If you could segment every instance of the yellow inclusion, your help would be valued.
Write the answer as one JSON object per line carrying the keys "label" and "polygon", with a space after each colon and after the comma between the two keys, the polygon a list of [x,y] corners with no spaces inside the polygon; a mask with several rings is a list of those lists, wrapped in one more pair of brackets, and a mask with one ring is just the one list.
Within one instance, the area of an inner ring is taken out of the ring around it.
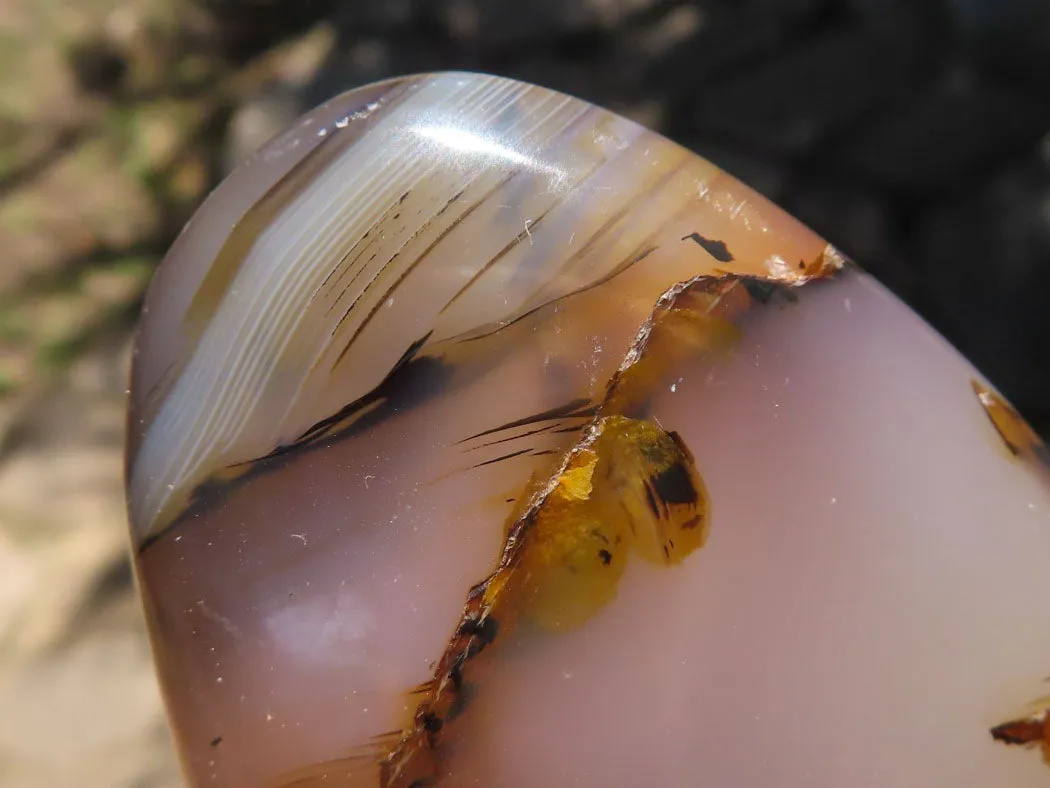
{"label": "yellow inclusion", "polygon": [[515,594],[523,614],[544,628],[559,630],[578,626],[613,599],[631,548],[645,559],[664,565],[678,563],[703,544],[707,534],[708,510],[707,495],[690,456],[681,441],[652,422],[617,416],[602,418],[596,426],[596,436],[589,448],[577,452],[559,477],[556,485],[538,512],[516,571]]}
{"label": "yellow inclusion", "polygon": [[555,495],[563,498],[568,501],[587,501],[592,493],[593,486],[592,479],[594,468],[598,458],[594,452],[589,450],[578,453],[559,477]]}
{"label": "yellow inclusion", "polygon": [[709,497],[689,451],[675,433],[666,431],[653,422],[615,416],[604,419],[604,428],[598,441],[601,460],[595,473],[602,481],[595,485],[595,499],[601,505],[607,520],[619,516],[624,519],[631,547],[644,559],[663,565],[680,563],[689,555],[704,544],[709,530]]}
{"label": "yellow inclusion", "polygon": [[538,513],[516,572],[522,612],[541,627],[558,630],[574,627],[582,623],[615,596],[616,586],[626,564],[626,546],[622,521],[604,518],[593,497],[593,472],[599,459],[593,451],[581,451],[575,455]]}

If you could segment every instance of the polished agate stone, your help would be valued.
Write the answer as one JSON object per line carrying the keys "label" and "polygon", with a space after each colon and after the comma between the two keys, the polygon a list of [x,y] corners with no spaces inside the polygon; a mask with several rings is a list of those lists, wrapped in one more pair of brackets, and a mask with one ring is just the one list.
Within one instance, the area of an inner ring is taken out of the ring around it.
{"label": "polished agate stone", "polygon": [[232,786],[769,786],[789,787],[1046,786],[1050,657],[1050,458],[1040,440],[965,360],[900,302],[808,229],[714,165],[624,118],[550,90],[485,75],[439,74],[397,79],[346,93],[312,112],[238,168],[203,204],[160,267],[146,301],[134,359],[128,452],[128,503],[138,576],[170,717],[190,784]]}

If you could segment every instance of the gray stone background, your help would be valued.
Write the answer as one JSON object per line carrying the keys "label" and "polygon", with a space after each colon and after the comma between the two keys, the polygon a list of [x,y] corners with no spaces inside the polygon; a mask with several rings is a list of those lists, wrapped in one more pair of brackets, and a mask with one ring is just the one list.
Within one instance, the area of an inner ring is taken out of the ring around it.
{"label": "gray stone background", "polygon": [[179,784],[127,563],[122,498],[121,451],[129,337],[145,283],[176,231],[224,171],[304,109],[355,85],[401,73],[458,67],[500,73],[559,88],[625,113],[712,159],[801,217],[878,276],[959,346],[1046,435],[1050,430],[1050,327],[1046,282],[1050,266],[1050,4],[1041,0],[256,0],[0,0],[0,494],[0,785],[16,788],[157,788]]}

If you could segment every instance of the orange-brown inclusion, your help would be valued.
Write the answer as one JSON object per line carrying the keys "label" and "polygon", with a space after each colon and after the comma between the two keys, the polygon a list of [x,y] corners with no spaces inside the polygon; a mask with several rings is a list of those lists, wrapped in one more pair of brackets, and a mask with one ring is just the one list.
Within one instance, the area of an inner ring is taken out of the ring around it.
{"label": "orange-brown inclusion", "polygon": [[[1050,468],[1050,453],[1042,439],[1006,400],[974,379],[971,385],[986,413],[1011,455],[1025,460],[1039,463]],[[1026,714],[993,727],[990,732],[995,740],[1006,744],[1030,747],[1042,746],[1044,759],[1050,766],[1050,695],[1033,703]]]}
{"label": "orange-brown inclusion", "polygon": [[[653,388],[683,359],[730,348],[740,331],[733,323],[754,304],[753,286],[771,287],[762,280],[727,275],[722,277],[700,277],[674,286],[661,297],[611,382],[589,429],[565,459],[555,476],[537,493],[510,527],[498,566],[490,576],[470,590],[459,625],[436,666],[433,679],[416,690],[419,697],[414,718],[395,746],[380,761],[382,788],[404,788],[440,774],[439,743],[443,728],[452,720],[461,704],[471,662],[501,634],[524,617],[552,630],[578,625],[612,599],[629,550],[657,563],[676,564],[703,543],[709,525],[706,493],[688,450],[676,435],[641,417]],[[686,483],[669,486],[656,481],[676,478]]]}
{"label": "orange-brown inclusion", "polygon": [[1010,404],[998,394],[974,380],[971,384],[982,406],[1006,447],[1012,455],[1050,467],[1050,452],[1042,439]]}
{"label": "orange-brown inclusion", "polygon": [[1041,746],[1044,761],[1050,766],[1050,695],[1033,703],[1026,714],[998,725],[989,731],[995,740],[1006,744],[1027,747]]}
{"label": "orange-brown inclusion", "polygon": [[[612,599],[629,552],[662,565],[677,564],[704,543],[709,526],[708,496],[689,451],[676,434],[643,417],[650,393],[680,361],[731,348],[740,331],[735,324],[756,302],[767,302],[772,295],[836,273],[837,267],[814,265],[789,282],[731,275],[697,277],[670,288],[659,300],[609,384],[589,426],[546,484],[530,483],[519,500],[524,502],[509,524],[504,547],[495,570],[469,591],[461,618],[433,672],[433,678],[413,691],[414,715],[404,730],[375,737],[373,753],[377,750],[381,788],[410,788],[441,775],[440,744],[442,733],[466,701],[467,680],[473,662],[500,635],[524,619],[555,631],[580,624]],[[287,786],[321,785],[357,756],[301,771]]]}

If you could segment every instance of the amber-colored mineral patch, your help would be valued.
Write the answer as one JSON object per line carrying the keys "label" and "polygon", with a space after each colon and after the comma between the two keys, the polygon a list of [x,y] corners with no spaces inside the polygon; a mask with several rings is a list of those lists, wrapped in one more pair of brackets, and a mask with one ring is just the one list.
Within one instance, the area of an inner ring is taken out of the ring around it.
{"label": "amber-colored mineral patch", "polygon": [[1033,702],[1025,714],[996,726],[989,731],[995,740],[1008,745],[1028,747],[1041,747],[1044,761],[1050,766],[1050,695]]}
{"label": "amber-colored mineral patch", "polygon": [[697,277],[671,287],[659,300],[610,383],[592,424],[549,482],[536,493],[518,519],[509,525],[505,546],[496,570],[469,592],[460,624],[435,668],[433,679],[414,693],[421,697],[412,722],[399,741],[381,760],[381,783],[384,788],[405,787],[440,773],[438,748],[441,731],[454,717],[464,698],[465,675],[472,660],[522,617],[553,630],[579,625],[613,598],[629,551],[658,564],[678,564],[705,541],[709,525],[708,496],[688,450],[675,434],[650,421],[621,414],[641,415],[650,392],[678,362],[689,356],[729,349],[738,334],[734,321],[757,302],[766,304],[781,290],[792,300],[790,287],[837,272],[841,261],[833,265],[816,265],[785,285],[775,281],[730,275]]}
{"label": "amber-colored mineral patch", "polygon": [[730,349],[739,335],[738,319],[756,304],[768,304],[781,293],[787,303],[796,299],[792,289],[809,281],[834,275],[842,265],[841,257],[827,256],[784,279],[735,276],[700,276],[672,286],[659,299],[609,384],[588,428],[546,483],[529,483],[519,498],[522,503],[508,523],[503,551],[493,572],[469,591],[459,624],[434,668],[432,679],[410,693],[415,710],[404,731],[379,735],[362,755],[299,772],[285,787],[319,785],[351,763],[377,757],[382,788],[407,788],[441,774],[440,737],[469,698],[468,674],[475,659],[501,635],[525,619],[554,632],[579,625],[612,600],[630,552],[662,566],[680,563],[704,543],[711,523],[706,489],[687,447],[676,434],[643,417],[651,392],[681,361]]}
{"label": "amber-colored mineral patch", "polygon": [[972,381],[972,386],[987,415],[1010,453],[1020,458],[1037,462],[1050,468],[1050,450],[1041,438],[1012,406],[998,394],[976,381]]}

